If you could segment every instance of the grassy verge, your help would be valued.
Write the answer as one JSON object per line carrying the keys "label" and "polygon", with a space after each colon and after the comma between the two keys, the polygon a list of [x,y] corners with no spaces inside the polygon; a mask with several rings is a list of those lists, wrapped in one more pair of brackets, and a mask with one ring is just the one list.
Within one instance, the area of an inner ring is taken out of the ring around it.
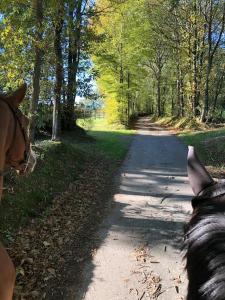
{"label": "grassy verge", "polygon": [[201,131],[193,132],[181,132],[177,135],[188,145],[194,145],[199,155],[206,165],[210,165],[217,168],[225,168],[225,128],[221,129],[217,129]]}
{"label": "grassy verge", "polygon": [[47,140],[38,144],[35,150],[38,156],[38,164],[36,169],[33,173],[26,177],[19,177],[12,174],[6,178],[5,186],[7,190],[1,204],[0,217],[0,228],[4,238],[11,239],[11,234],[20,226],[26,223],[27,219],[39,216],[51,203],[55,196],[64,190],[67,185],[76,179],[78,175],[82,170],[82,163],[78,163],[79,159],[85,160],[85,156],[78,150],[75,151],[65,143],[55,143]]}
{"label": "grassy verge", "polygon": [[224,178],[225,160],[225,128],[216,129],[211,127],[209,125],[200,123],[199,121],[193,118],[189,117],[180,118],[178,119],[174,117],[165,117],[161,118],[157,118],[152,120],[160,125],[167,127],[171,129],[176,133],[178,137],[182,139],[185,144],[194,146],[199,156],[204,163],[208,168],[211,173],[216,177]]}
{"label": "grassy verge", "polygon": [[96,120],[92,122],[92,128],[88,132],[89,137],[77,137],[75,133],[71,133],[64,136],[62,142],[56,143],[47,140],[37,143],[36,152],[38,156],[38,163],[35,171],[27,177],[18,177],[12,174],[5,178],[5,183],[6,191],[1,203],[0,218],[0,229],[2,237],[6,242],[13,240],[13,234],[19,227],[25,225],[31,218],[39,217],[48,210],[55,198],[67,189],[70,183],[75,183],[84,172],[90,162],[95,161],[102,160],[108,161],[111,166],[108,171],[113,173],[115,164],[122,160],[126,153],[131,139],[131,131],[120,129],[120,130],[106,126],[105,120]]}
{"label": "grassy verge", "polygon": [[177,136],[181,138],[185,144],[195,146],[195,148],[202,161],[208,166],[210,166],[215,174],[217,173],[219,174],[224,169],[225,165],[225,128],[216,129],[209,126],[201,123],[196,119],[188,117],[180,118],[178,119],[174,117],[162,117],[154,120],[157,124],[168,127],[176,132]]}
{"label": "grassy verge", "polygon": [[171,127],[176,130],[204,130],[208,128],[209,127],[204,124],[203,124],[196,119],[191,117],[185,117],[181,118],[173,117],[162,117],[154,120],[157,124],[165,126]]}

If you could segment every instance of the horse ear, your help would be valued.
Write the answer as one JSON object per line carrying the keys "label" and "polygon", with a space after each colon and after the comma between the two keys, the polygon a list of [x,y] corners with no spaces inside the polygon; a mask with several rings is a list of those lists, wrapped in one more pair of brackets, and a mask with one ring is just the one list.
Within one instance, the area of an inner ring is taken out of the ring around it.
{"label": "horse ear", "polygon": [[10,102],[15,106],[18,107],[23,100],[25,96],[27,88],[27,86],[25,82],[23,85],[22,85],[15,91],[8,96],[7,97]]}
{"label": "horse ear", "polygon": [[195,151],[193,146],[188,146],[187,168],[188,175],[190,183],[191,186],[193,191],[196,196],[198,195],[207,187],[214,184],[214,180],[213,179],[207,171],[203,164],[202,163],[199,159]]}

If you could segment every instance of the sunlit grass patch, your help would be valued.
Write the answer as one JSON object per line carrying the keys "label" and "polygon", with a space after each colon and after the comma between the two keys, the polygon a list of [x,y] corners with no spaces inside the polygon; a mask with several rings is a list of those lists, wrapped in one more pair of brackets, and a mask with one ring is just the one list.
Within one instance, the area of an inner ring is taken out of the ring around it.
{"label": "sunlit grass patch", "polygon": [[92,128],[87,131],[88,135],[92,137],[96,140],[96,146],[98,150],[115,159],[120,160],[122,159],[127,151],[135,131],[126,129],[121,125],[109,125],[106,119],[102,118],[92,119]]}
{"label": "sunlit grass patch", "polygon": [[116,124],[118,123],[113,124],[109,124],[106,118],[97,118],[92,117],[88,118],[81,118],[77,120],[77,124],[86,130],[106,131],[119,130],[125,130],[125,127],[121,124]]}
{"label": "sunlit grass patch", "polygon": [[174,120],[174,127],[177,129],[195,130],[197,130],[205,128],[205,125],[203,124],[197,119],[193,117],[183,117],[178,120]]}
{"label": "sunlit grass patch", "polygon": [[193,117],[184,117],[180,118],[174,117],[163,117],[155,120],[156,123],[160,125],[166,126],[170,126],[178,130],[202,130],[208,128],[207,125],[206,125],[202,123],[197,119]]}
{"label": "sunlit grass patch", "polygon": [[177,135],[188,145],[193,145],[199,154],[199,155],[207,165],[210,165],[218,167],[224,167],[225,165],[225,128],[221,129],[218,129],[201,131],[191,132],[182,132]]}

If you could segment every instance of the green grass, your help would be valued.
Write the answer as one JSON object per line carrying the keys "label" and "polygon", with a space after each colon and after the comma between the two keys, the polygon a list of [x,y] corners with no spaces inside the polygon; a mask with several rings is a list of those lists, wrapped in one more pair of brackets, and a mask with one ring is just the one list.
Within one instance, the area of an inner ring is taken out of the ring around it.
{"label": "green grass", "polygon": [[38,164],[35,172],[26,177],[20,177],[13,174],[6,178],[4,187],[8,188],[8,192],[2,200],[0,214],[1,223],[0,224],[0,229],[3,234],[7,233],[7,237],[9,237],[9,233],[26,222],[28,218],[32,218],[38,216],[51,202],[57,194],[65,190],[65,188],[70,182],[74,181],[82,170],[82,164],[77,162],[81,159],[83,161],[86,157],[78,150],[75,151],[70,147],[63,143],[54,143],[50,141],[42,141],[36,149],[38,156]]}
{"label": "green grass", "polygon": [[[193,132],[182,132],[177,135],[188,145],[193,145],[197,151],[202,160],[208,165],[211,165],[217,167],[224,167],[225,163],[225,139],[223,140],[218,140],[220,141],[213,140],[213,138],[224,136],[225,138],[225,128],[221,129],[218,129],[201,131]],[[212,139],[212,142],[210,144],[210,139]]]}
{"label": "green grass", "polygon": [[67,189],[70,183],[75,182],[83,174],[89,163],[95,160],[108,160],[112,166],[109,172],[115,171],[115,167],[124,157],[129,147],[133,131],[122,129],[118,129],[112,128],[106,124],[105,120],[101,120],[97,119],[92,122],[92,127],[88,132],[88,136],[85,137],[77,136],[76,132],[67,134],[63,137],[62,142],[53,142],[49,140],[45,140],[38,143],[35,150],[38,156],[38,163],[34,172],[26,177],[19,177],[12,174],[6,177],[4,186],[7,190],[2,200],[0,214],[0,231],[5,241],[10,240],[14,231],[25,224],[31,219],[41,215],[48,209],[55,197]]}
{"label": "green grass", "polygon": [[191,117],[185,117],[179,118],[172,116],[174,117],[165,117],[157,118],[153,119],[157,124],[165,126],[170,126],[178,130],[203,130],[207,128],[205,124],[201,123],[198,119]]}
{"label": "green grass", "polygon": [[91,129],[88,130],[88,134],[96,140],[96,150],[102,152],[113,159],[119,160],[123,158],[129,146],[131,139],[133,133],[134,135],[134,130],[128,130],[121,126],[115,125],[109,125],[105,119],[92,119],[91,122]]}

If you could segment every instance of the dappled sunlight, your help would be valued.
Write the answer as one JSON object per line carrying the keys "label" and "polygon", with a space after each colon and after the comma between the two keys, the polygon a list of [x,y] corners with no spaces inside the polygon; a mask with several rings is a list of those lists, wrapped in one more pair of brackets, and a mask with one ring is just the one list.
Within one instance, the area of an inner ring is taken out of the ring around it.
{"label": "dappled sunlight", "polygon": [[[213,178],[204,182],[206,187],[215,186],[214,178],[225,178],[225,0],[210,1],[148,0],[64,0],[60,1],[26,0],[9,1],[0,0],[0,192],[1,201],[0,220],[0,299],[31,300],[43,299],[84,300],[180,300],[185,298],[184,286],[187,281],[180,275],[183,269],[180,254],[184,225],[190,216],[192,193],[187,177],[186,165],[187,147],[183,143],[194,146]],[[198,176],[189,176],[194,194],[206,198]],[[192,201],[195,215],[198,208],[198,198]],[[30,150],[31,144],[37,154],[37,163]],[[79,288],[84,266],[83,283]],[[216,188],[212,195],[218,197]],[[107,212],[109,216],[101,223]]]}
{"label": "dappled sunlight", "polygon": [[[119,183],[113,199],[113,210],[109,217],[104,221],[99,232],[97,244],[98,250],[91,263],[93,274],[88,273],[87,295],[85,299],[89,300],[94,295],[99,295],[98,290],[104,289],[112,280],[119,289],[124,291],[124,285],[128,288],[130,279],[134,286],[138,286],[138,277],[132,273],[132,281],[130,277],[131,272],[139,272],[138,268],[145,266],[145,262],[139,262],[135,256],[140,248],[145,249],[149,253],[148,262],[148,268],[160,274],[167,286],[171,285],[171,276],[177,276],[182,273],[181,278],[185,283],[185,274],[183,274],[183,267],[181,250],[183,237],[183,226],[190,218],[192,192],[188,184],[186,168],[186,147],[178,140],[163,129],[159,133],[155,127],[153,131],[139,129],[138,133],[133,140],[131,148],[121,170]],[[173,269],[168,274],[169,264],[173,264]],[[121,278],[130,278],[125,284]],[[141,120],[138,126],[142,127]],[[110,274],[106,271],[110,269]]]}

